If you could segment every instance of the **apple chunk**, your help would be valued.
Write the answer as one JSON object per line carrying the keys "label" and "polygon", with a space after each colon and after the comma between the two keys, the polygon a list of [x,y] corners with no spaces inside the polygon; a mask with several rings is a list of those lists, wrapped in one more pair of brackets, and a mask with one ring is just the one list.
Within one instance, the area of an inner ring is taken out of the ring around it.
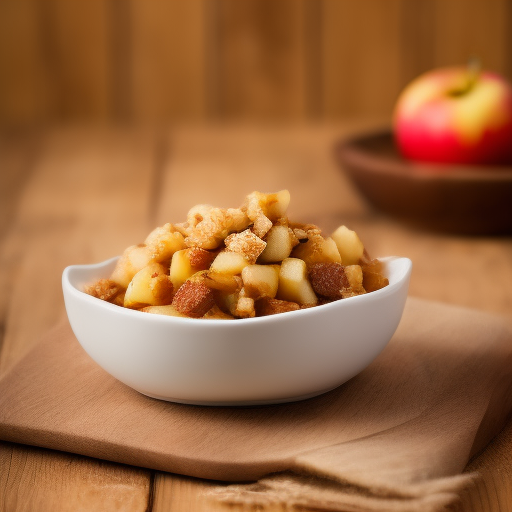
{"label": "apple chunk", "polygon": [[363,286],[366,291],[369,292],[375,291],[384,287],[388,285],[389,281],[383,274],[383,266],[381,261],[374,259],[367,264],[362,266],[363,278]]}
{"label": "apple chunk", "polygon": [[210,270],[214,273],[233,275],[240,274],[244,268],[250,263],[248,261],[242,254],[234,252],[224,251],[219,253],[211,265]]}
{"label": "apple chunk", "polygon": [[279,281],[279,265],[249,265],[244,268],[241,275],[245,291],[248,296],[253,298],[264,297],[264,296],[274,298],[277,293]]}
{"label": "apple chunk", "polygon": [[293,247],[293,243],[289,228],[283,225],[276,225],[270,229],[266,237],[266,246],[265,248],[259,257],[258,262],[261,263],[277,263],[289,257]]}
{"label": "apple chunk", "polygon": [[127,248],[119,259],[113,272],[110,279],[124,289],[126,289],[135,274],[151,262],[151,255],[146,245],[144,243],[139,245],[134,245]]}
{"label": "apple chunk", "polygon": [[310,283],[307,276],[307,268],[306,264],[303,260],[296,258],[287,258],[282,263],[280,268],[277,298],[285,301],[294,302],[301,304],[316,304],[318,300]]}
{"label": "apple chunk", "polygon": [[306,243],[301,243],[293,250],[292,257],[304,260],[308,266],[318,263],[328,263],[330,262],[341,263],[341,258],[336,244],[332,238],[324,238],[319,235],[315,235],[314,237],[309,239]]}
{"label": "apple chunk", "polygon": [[173,293],[173,286],[169,278],[166,274],[166,270],[163,265],[156,263],[151,263],[135,274],[132,280],[129,284],[124,299],[124,306],[128,308],[139,308],[144,306],[153,305],[155,306],[168,304],[171,302]]}
{"label": "apple chunk", "polygon": [[290,200],[290,193],[286,190],[282,190],[272,194],[266,194],[258,192],[254,192],[248,195],[242,208],[246,212],[248,217],[253,221],[253,230],[256,235],[260,237],[265,236],[272,227],[273,223],[280,218],[285,216]]}
{"label": "apple chunk", "polygon": [[176,291],[180,286],[197,271],[191,264],[188,253],[188,249],[184,249],[178,251],[173,254],[170,267],[170,279]]}
{"label": "apple chunk", "polygon": [[363,272],[361,266],[357,265],[350,265],[345,267],[344,268],[345,274],[348,281],[349,287],[342,292],[342,297],[346,298],[359,295],[367,293],[363,286]]}
{"label": "apple chunk", "polygon": [[186,316],[182,314],[172,305],[163,305],[161,306],[148,306],[141,309],[140,311],[148,313],[163,315],[169,316],[182,317]]}
{"label": "apple chunk", "polygon": [[341,258],[342,265],[356,265],[363,258],[364,252],[364,246],[356,232],[349,229],[343,225],[338,227],[332,235],[332,238],[336,244]]}

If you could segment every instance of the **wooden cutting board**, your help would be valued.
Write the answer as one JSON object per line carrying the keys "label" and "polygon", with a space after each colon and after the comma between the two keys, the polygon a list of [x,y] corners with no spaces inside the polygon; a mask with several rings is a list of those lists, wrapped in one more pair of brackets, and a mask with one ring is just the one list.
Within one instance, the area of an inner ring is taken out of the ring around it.
{"label": "wooden cutting board", "polygon": [[480,333],[470,322],[482,325],[490,322],[487,315],[480,315],[463,309],[417,299],[409,299],[399,329],[382,354],[363,372],[344,385],[324,395],[296,403],[253,407],[210,407],[175,404],[146,397],[117,381],[94,363],[77,342],[67,321],[48,333],[24,359],[0,380],[0,439],[71,452],[103,459],[198,477],[222,480],[250,480],[275,471],[293,468],[295,457],[302,453],[382,432],[419,417],[422,411],[437,400],[452,373],[458,371],[459,358],[453,358],[450,343],[463,325],[462,337]]}

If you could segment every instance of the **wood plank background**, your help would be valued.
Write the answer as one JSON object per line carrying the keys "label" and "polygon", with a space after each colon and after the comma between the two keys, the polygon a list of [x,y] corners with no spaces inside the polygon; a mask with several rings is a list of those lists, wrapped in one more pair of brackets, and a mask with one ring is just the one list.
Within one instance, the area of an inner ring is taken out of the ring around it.
{"label": "wood plank background", "polygon": [[389,116],[398,93],[409,79],[436,66],[463,63],[472,55],[480,56],[484,66],[512,78],[512,0],[186,0],[91,0],[73,3],[66,0],[1,0],[0,5],[0,126],[29,126],[60,122],[105,122],[166,123],[178,121],[243,120],[335,120],[358,116]]}

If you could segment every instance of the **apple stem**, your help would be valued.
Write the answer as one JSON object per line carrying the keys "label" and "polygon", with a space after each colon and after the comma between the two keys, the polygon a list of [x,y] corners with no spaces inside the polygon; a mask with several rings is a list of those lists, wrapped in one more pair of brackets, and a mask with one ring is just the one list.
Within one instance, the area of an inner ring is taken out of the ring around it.
{"label": "apple stem", "polygon": [[468,61],[467,65],[468,77],[468,83],[467,90],[470,90],[478,80],[480,73],[482,68],[480,59],[476,56],[472,56]]}
{"label": "apple stem", "polygon": [[472,57],[468,60],[467,67],[467,71],[466,80],[464,84],[459,84],[450,91],[449,90],[449,95],[455,97],[462,96],[468,93],[474,86],[478,80],[481,70],[481,63],[479,57]]}

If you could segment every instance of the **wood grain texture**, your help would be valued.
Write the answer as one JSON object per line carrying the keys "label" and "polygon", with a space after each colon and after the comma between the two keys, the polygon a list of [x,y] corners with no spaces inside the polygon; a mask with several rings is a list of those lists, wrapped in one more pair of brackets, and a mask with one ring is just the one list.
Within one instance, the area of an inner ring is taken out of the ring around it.
{"label": "wood grain texture", "polygon": [[212,41],[214,51],[217,55],[218,69],[217,73],[218,109],[222,118],[291,119],[302,117],[305,101],[303,27],[304,22],[303,3],[290,0],[249,0],[242,3],[235,0],[220,0],[217,4],[216,20],[218,25],[216,29],[217,40]]}
{"label": "wood grain texture", "polygon": [[42,38],[40,22],[37,8],[38,0],[23,0],[19,1],[4,1],[0,3],[0,125],[16,126],[27,124],[34,124],[54,115],[49,99],[50,87],[45,67],[45,62],[43,49],[40,43]]}
{"label": "wood grain texture", "polygon": [[[147,232],[146,218],[153,188],[152,162],[154,157],[154,141],[149,133],[89,132],[78,129],[73,131],[55,131],[42,137],[36,160],[28,164],[34,145],[28,139],[23,150],[17,143],[9,147],[12,153],[18,148],[25,157],[5,151],[2,160],[6,177],[11,176],[9,189],[15,204],[10,206],[10,219],[1,246],[1,283],[9,284],[2,290],[8,295],[5,310],[5,327],[0,363],[0,371],[5,371],[29,349],[44,330],[53,324],[63,313],[62,295],[59,284],[62,270],[66,265],[80,261],[101,260],[119,252],[135,232]],[[89,459],[2,443],[0,454],[0,509],[12,511],[25,510],[57,511],[72,510],[121,510],[142,512],[147,509],[150,481],[149,472]],[[14,181],[14,173],[20,174]]]}
{"label": "wood grain texture", "polygon": [[0,353],[3,342],[10,300],[13,288],[18,261],[16,243],[12,243],[14,238],[6,236],[15,222],[19,199],[24,186],[30,175],[39,151],[40,142],[38,134],[34,133],[23,137],[17,136],[8,136],[0,137],[0,188],[0,266],[2,270],[0,274],[0,289],[4,291],[0,296]]}
{"label": "wood grain texture", "polygon": [[[16,280],[18,284],[10,298],[9,316],[0,363],[2,370],[14,363],[37,338],[37,334],[54,324],[64,311],[60,288],[50,284],[59,282],[62,269],[69,264],[94,260],[100,261],[118,253],[128,244],[129,238],[138,232],[141,238],[149,229],[147,215],[151,204],[153,160],[155,147],[153,139],[148,135],[121,134],[104,131],[88,136],[79,129],[73,131],[58,131],[47,135],[40,157],[20,196],[17,215],[7,234],[6,242],[18,262]],[[32,322],[26,322],[22,315],[25,310],[33,310]],[[40,255],[52,255],[42,260]]]}
{"label": "wood grain texture", "polygon": [[358,116],[372,116],[389,115],[400,89],[400,60],[401,56],[400,23],[400,2],[396,0],[381,2],[370,0],[355,2],[348,0],[323,0],[323,50],[323,113],[326,118],[342,118]]}
{"label": "wood grain texture", "polygon": [[59,0],[45,2],[4,0],[0,6],[0,124],[9,127],[59,121],[170,122],[189,120],[256,120],[343,119],[354,116],[388,115],[402,87],[419,74],[437,66],[465,63],[473,54],[481,58],[483,66],[512,78],[512,64],[507,51],[511,44],[512,0],[415,0],[364,1],[336,0],[193,0],[189,1],[97,0],[78,4]]}
{"label": "wood grain texture", "polygon": [[509,422],[508,426],[503,430],[489,447],[478,457],[473,460],[466,468],[466,472],[475,472],[480,476],[475,488],[470,488],[462,495],[463,509],[466,512],[498,512],[512,510],[512,463],[510,455],[512,447],[512,422]]}
{"label": "wood grain texture", "polygon": [[204,119],[206,115],[206,67],[208,58],[205,23],[205,0],[147,2],[135,0],[131,2],[131,34],[133,99],[132,115],[134,119],[144,122],[161,122],[187,119],[191,120]]}
{"label": "wood grain texture", "polygon": [[0,447],[0,510],[14,512],[33,510],[40,512],[67,512],[88,511],[109,512],[113,510],[121,512],[146,512],[148,504],[150,485],[147,471],[59,452],[1,442]]}
{"label": "wood grain texture", "polygon": [[109,65],[107,48],[108,42],[108,25],[104,0],[94,0],[83,3],[73,3],[62,0],[51,0],[37,5],[41,29],[41,44],[44,55],[44,64],[49,84],[50,100],[57,119],[75,119],[103,121],[109,117],[109,69]]}
{"label": "wood grain texture", "polygon": [[433,43],[436,66],[461,64],[473,57],[480,58],[482,65],[486,68],[504,73],[510,72],[509,65],[510,59],[508,35],[510,28],[510,8],[511,2],[507,0],[497,0],[490,2],[466,2],[462,0],[451,0],[447,2],[442,0],[436,0],[433,7],[435,16],[435,36]]}

